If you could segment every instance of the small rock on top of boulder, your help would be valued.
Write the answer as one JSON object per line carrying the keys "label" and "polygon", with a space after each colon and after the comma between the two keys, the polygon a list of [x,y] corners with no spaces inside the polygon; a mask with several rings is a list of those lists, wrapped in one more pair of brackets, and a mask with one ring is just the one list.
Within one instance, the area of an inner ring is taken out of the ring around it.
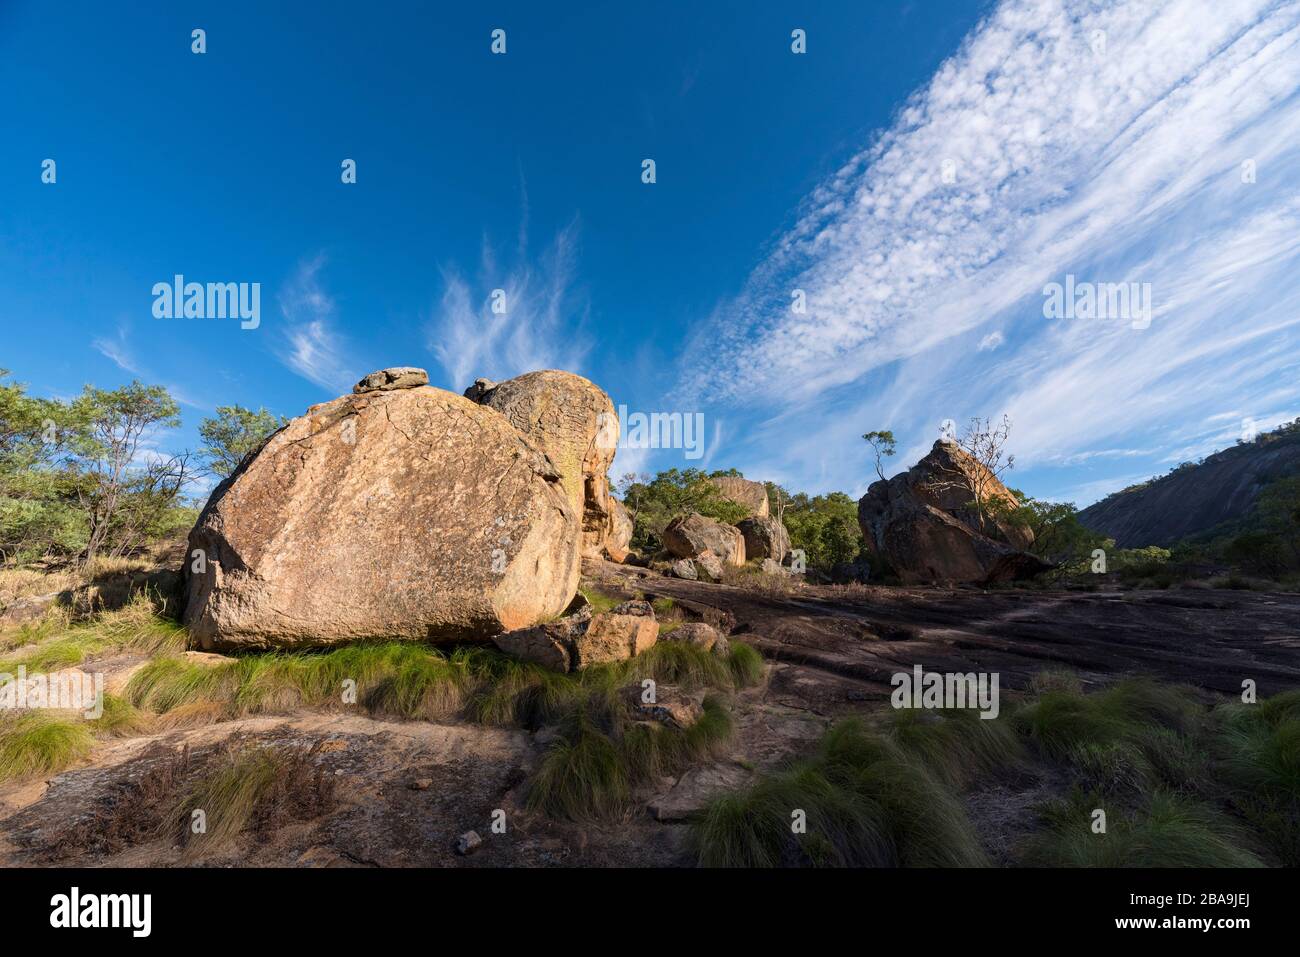
{"label": "small rock on top of boulder", "polygon": [[353,394],[361,394],[374,391],[405,389],[428,385],[428,376],[426,370],[416,367],[393,367],[370,373],[353,387]]}

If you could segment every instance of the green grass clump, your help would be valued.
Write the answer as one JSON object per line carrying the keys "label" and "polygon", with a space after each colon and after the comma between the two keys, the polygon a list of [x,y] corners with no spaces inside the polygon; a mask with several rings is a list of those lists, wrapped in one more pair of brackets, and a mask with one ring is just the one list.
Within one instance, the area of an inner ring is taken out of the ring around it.
{"label": "green grass clump", "polygon": [[[869,731],[859,720],[851,719],[838,723],[824,736],[813,756],[792,763],[784,771],[762,777],[752,788],[714,800],[691,825],[691,840],[701,865],[727,867],[824,866],[981,866],[988,862],[960,803],[946,787],[886,736]],[[798,833],[794,825],[802,818],[807,830]]]}
{"label": "green grass clump", "polygon": [[1266,699],[1255,705],[1234,705],[1219,709],[1223,729],[1218,741],[1219,771],[1217,778],[1225,789],[1231,806],[1262,836],[1270,851],[1284,866],[1300,866],[1300,691],[1291,691]]}
{"label": "green grass clump", "polygon": [[557,719],[586,701],[609,700],[620,687],[648,678],[690,689],[729,690],[747,685],[761,676],[762,660],[750,646],[732,642],[728,659],[683,643],[661,642],[634,659],[590,668],[575,674],[560,674],[487,648],[459,648],[449,653],[408,641],[347,646],[318,653],[271,652],[247,654],[215,666],[166,656],[155,659],[134,675],[125,692],[131,704],[159,714],[200,702],[215,704],[230,716],[281,711],[303,706],[341,707],[345,680],[356,681],[357,701],[372,712],[407,718],[445,717],[460,713],[483,723],[535,726]]}
{"label": "green grass clump", "polygon": [[685,731],[631,723],[621,690],[649,678],[685,691],[731,691],[760,680],[764,666],[757,652],[740,642],[731,643],[727,658],[688,644],[663,642],[634,658],[564,675],[487,648],[460,648],[448,653],[407,641],[342,647],[317,653],[256,652],[213,666],[176,657],[159,657],[140,670],[126,687],[129,704],[163,716],[195,709],[210,720],[212,710],[229,717],[302,707],[341,707],[344,680],[356,681],[357,703],[372,713],[415,719],[460,716],[482,723],[536,728],[560,721],[564,731],[545,759],[531,792],[534,804],[557,816],[573,819],[606,817],[626,810],[630,787],[654,775],[672,773],[709,753],[731,735],[731,718],[720,698],[706,698],[703,717]]}
{"label": "green grass clump", "polygon": [[608,612],[618,605],[623,603],[626,599],[608,595],[594,589],[579,589],[579,593],[590,603],[593,613]]}
{"label": "green grass clump", "polygon": [[712,754],[732,735],[732,719],[725,703],[715,695],[704,698],[702,717],[683,731],[649,722],[627,723],[626,716],[615,710],[579,710],[564,724],[558,741],[549,749],[528,790],[528,806],[551,816],[576,821],[617,818],[629,812],[633,787],[663,775],[680,773],[690,764]]}
{"label": "green grass clump", "polygon": [[[218,767],[194,782],[178,805],[175,817],[179,831],[193,835],[187,842],[187,850],[191,853],[217,848],[231,840],[246,827],[259,800],[271,792],[283,770],[284,760],[274,749],[262,747],[235,754],[220,763]],[[195,835],[191,826],[195,810],[203,811],[206,831]]]}
{"label": "green grass clump", "polygon": [[94,739],[87,722],[57,716],[48,712],[30,711],[0,721],[0,780],[57,772],[86,757],[93,747]]}
{"label": "green grass clump", "polygon": [[548,751],[529,787],[527,802],[530,809],[541,810],[550,816],[578,821],[619,816],[626,811],[632,789],[628,771],[622,759],[617,745],[586,713],[579,713]]}
{"label": "green grass clump", "polygon": [[[1053,803],[1044,810],[1047,827],[1030,840],[1022,862],[1034,866],[1079,867],[1260,867],[1263,861],[1250,849],[1253,839],[1235,823],[1208,803],[1162,791],[1155,792],[1139,807],[1130,811],[1105,804],[1101,796],[1077,791],[1068,799]],[[1094,834],[1092,813],[1097,807],[1107,811],[1107,832]]]}
{"label": "green grass clump", "polygon": [[1194,791],[1205,783],[1196,779],[1206,771],[1202,763],[1196,760],[1198,749],[1204,749],[1205,709],[1189,690],[1133,678],[1087,696],[1074,690],[1045,690],[1013,715],[1013,723],[1045,757],[1062,762],[1075,771],[1083,786],[1114,794],[1123,791],[1145,793],[1158,785]]}
{"label": "green grass clump", "polygon": [[[1061,762],[1072,778],[1075,797],[1043,808],[1049,828],[1028,846],[1027,862],[1079,866],[1257,866],[1263,859],[1300,866],[1300,692],[1288,692],[1251,705],[1225,705],[1211,711],[1187,689],[1131,679],[1086,696],[1076,690],[1044,690],[1012,719],[1044,757]],[[1113,824],[1107,835],[1093,834],[1088,825],[1092,808],[1105,808]]]}
{"label": "green grass clump", "polygon": [[964,789],[979,779],[997,772],[1017,772],[1025,766],[1028,751],[1007,719],[981,719],[978,713],[969,709],[950,709],[937,714],[908,708],[893,711],[889,721],[889,734],[902,750],[918,758],[933,773],[952,788]]}
{"label": "green grass clump", "polygon": [[737,641],[732,641],[729,646],[728,663],[734,684],[739,688],[756,685],[762,680],[765,670],[765,666],[762,656],[753,646]]}
{"label": "green grass clump", "polygon": [[106,737],[122,737],[146,732],[149,728],[149,716],[140,711],[125,699],[118,696],[105,693],[102,698],[102,713],[99,718],[88,721],[94,734]]}
{"label": "green grass clump", "polygon": [[[252,825],[278,822],[280,818],[309,817],[328,808],[332,800],[332,782],[311,764],[315,749],[279,748],[269,745],[246,746],[235,744],[226,746],[189,784],[164,816],[162,824],[168,832],[181,835],[187,858],[219,850]],[[197,830],[194,826],[197,811],[202,812],[203,829]]]}
{"label": "green grass clump", "polygon": [[733,675],[728,660],[685,642],[660,642],[634,658],[619,663],[617,683],[638,682],[647,677],[654,678],[657,682],[674,684],[689,690],[704,688],[730,688],[733,684]]}
{"label": "green grass clump", "polygon": [[[118,651],[132,651],[147,654],[183,650],[187,639],[185,631],[178,623],[157,616],[152,603],[143,595],[137,595],[130,604],[118,610],[102,613],[88,620],[69,625],[66,620],[54,618],[23,637],[32,639],[21,644],[22,653],[0,661],[0,673],[15,674],[20,665],[30,672],[50,672],[77,665],[90,657]],[[18,642],[10,641],[10,650],[17,650]]]}

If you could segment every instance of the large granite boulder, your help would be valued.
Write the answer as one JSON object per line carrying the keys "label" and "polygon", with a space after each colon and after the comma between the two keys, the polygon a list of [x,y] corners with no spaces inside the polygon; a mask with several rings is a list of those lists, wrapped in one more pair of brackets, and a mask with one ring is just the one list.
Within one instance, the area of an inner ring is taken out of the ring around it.
{"label": "large granite boulder", "polygon": [[790,539],[788,531],[780,520],[772,516],[752,516],[741,520],[736,526],[740,531],[744,540],[747,559],[771,559],[779,564],[790,551]]}
{"label": "large granite boulder", "polygon": [[749,480],[738,476],[715,476],[709,480],[723,497],[746,508],[750,516],[766,517],[769,513],[769,502],[765,484],[762,482]]}
{"label": "large granite boulder", "polygon": [[726,564],[737,566],[744,565],[746,558],[745,540],[739,529],[696,513],[673,518],[664,531],[661,537],[666,550],[674,557],[696,559],[706,552],[711,552]]}
{"label": "large granite boulder", "polygon": [[457,640],[482,639],[559,615],[575,595],[579,573],[579,517],[552,461],[503,417],[460,396],[425,386],[403,387],[398,376],[392,385],[345,396],[312,408],[283,427],[216,488],[190,534],[184,585],[184,621],[204,648],[312,646],[367,639]]}
{"label": "large granite boulder", "polygon": [[559,370],[534,371],[500,383],[480,378],[464,392],[467,398],[496,410],[548,455],[557,468],[572,508],[581,518],[582,552],[585,557],[599,558],[615,531],[615,518],[607,475],[616,454],[619,422],[611,399],[602,389],[583,377]]}
{"label": "large granite boulder", "polygon": [[1030,577],[1052,567],[1026,550],[1033,542],[1033,532],[990,515],[987,506],[982,519],[972,504],[973,497],[962,476],[979,474],[988,506],[1017,504],[1015,498],[1005,486],[955,444],[941,439],[914,467],[887,480],[874,482],[859,502],[858,516],[867,549],[882,557],[903,582],[991,582]]}

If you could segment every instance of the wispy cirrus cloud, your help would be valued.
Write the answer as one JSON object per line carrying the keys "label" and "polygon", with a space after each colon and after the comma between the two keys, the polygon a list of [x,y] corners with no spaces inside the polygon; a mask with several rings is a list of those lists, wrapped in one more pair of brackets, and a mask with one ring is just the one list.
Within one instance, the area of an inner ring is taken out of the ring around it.
{"label": "wispy cirrus cloud", "polygon": [[[120,369],[141,380],[153,380],[154,376],[137,359],[130,343],[127,325],[120,325],[114,336],[100,336],[93,339],[91,344],[94,349],[114,363]],[[173,382],[167,382],[164,387],[180,404],[198,409],[209,410],[214,408],[213,403],[192,397],[188,389]]]}
{"label": "wispy cirrus cloud", "polygon": [[497,380],[548,367],[578,372],[589,347],[582,330],[589,313],[589,303],[576,282],[578,224],[574,222],[560,231],[536,262],[530,262],[524,229],[522,225],[514,264],[504,265],[485,240],[477,279],[470,281],[452,267],[442,269],[443,290],[436,314],[429,324],[428,346],[455,388],[463,388],[481,376]]}
{"label": "wispy cirrus cloud", "polygon": [[323,254],[302,263],[278,294],[277,300],[285,322],[283,340],[278,347],[278,355],[281,361],[300,376],[335,394],[348,392],[360,376],[355,365],[348,357],[348,346],[336,327],[335,302],[322,285],[320,275],[326,261]]}
{"label": "wispy cirrus cloud", "polygon": [[124,371],[137,376],[144,374],[130,351],[127,341],[125,328],[119,328],[115,337],[100,336],[91,341],[94,348]]}
{"label": "wispy cirrus cloud", "polygon": [[[752,406],[769,408],[738,453],[746,459],[766,457],[811,482],[859,489],[868,472],[858,435],[867,428],[888,427],[913,438],[899,465],[930,444],[942,419],[1010,413],[1020,462],[1051,469],[1098,448],[1147,447],[1161,434],[1231,408],[1252,408],[1261,417],[1296,403],[1300,380],[1300,62],[1300,3],[1271,0],[1175,0],[1138,4],[1089,0],[1004,0],[899,113],[892,127],[814,190],[735,299],[722,303],[703,329],[682,370],[680,391],[757,419]],[[1042,288],[1070,272],[1095,282],[1151,282],[1155,304],[1152,326],[1044,319]],[[791,309],[795,289],[806,292],[806,312]]]}

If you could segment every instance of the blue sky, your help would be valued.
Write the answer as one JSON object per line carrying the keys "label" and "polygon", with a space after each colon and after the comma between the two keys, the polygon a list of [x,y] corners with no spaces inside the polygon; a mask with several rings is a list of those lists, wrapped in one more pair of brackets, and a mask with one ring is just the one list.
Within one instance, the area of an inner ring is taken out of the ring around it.
{"label": "blue sky", "polygon": [[[1011,415],[1015,486],[1079,504],[1235,441],[1247,419],[1262,429],[1300,414],[1300,4],[1254,0],[744,3],[420,4],[132,3],[129,17],[100,5],[7,1],[0,11],[0,364],[44,396],[141,379],[167,385],[184,404],[184,427],[158,439],[164,450],[195,445],[195,425],[218,404],[262,405],[290,417],[345,390],[365,372],[391,365],[423,365],[444,389],[550,366],[586,374],[630,410],[703,412],[709,444],[703,460],[676,451],[621,450],[613,473],[690,465],[731,467],[802,490],[861,493],[874,475],[861,432],[891,427],[901,440],[896,469],[922,455],[946,419]],[[154,319],[151,288],[178,273],[197,282],[260,282],[263,319],[252,331],[226,320]],[[1151,324],[1043,317],[1043,287],[1070,274],[1082,281],[1151,283]],[[507,54],[490,53],[492,29],[506,29]],[[357,160],[357,184],[339,182],[344,158]],[[508,314],[490,312],[494,288],[507,290]],[[207,30],[207,53],[191,53],[193,28]],[[807,53],[791,52],[792,29],[807,30]],[[57,183],[40,182],[44,159],[57,161]],[[641,182],[642,159],[655,159],[657,183]]]}

